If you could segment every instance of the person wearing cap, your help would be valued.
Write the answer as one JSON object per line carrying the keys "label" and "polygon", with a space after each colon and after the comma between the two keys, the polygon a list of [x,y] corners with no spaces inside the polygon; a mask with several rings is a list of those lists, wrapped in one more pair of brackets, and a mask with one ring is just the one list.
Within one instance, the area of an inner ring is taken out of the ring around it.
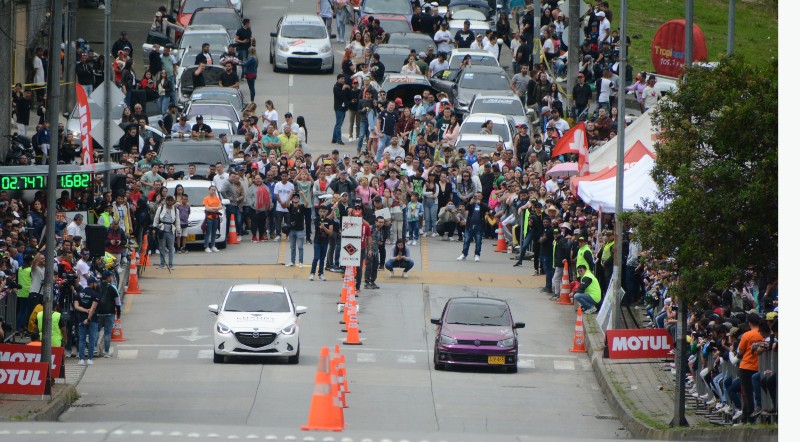
{"label": "person wearing cap", "polygon": [[603,43],[611,43],[611,26],[610,22],[606,17],[605,11],[600,11],[595,14],[598,22],[599,37],[598,42]]}
{"label": "person wearing cap", "polygon": [[597,279],[589,269],[584,265],[578,265],[577,269],[580,285],[573,298],[578,301],[585,313],[590,314],[596,313],[602,297],[600,285]]}
{"label": "person wearing cap", "polygon": [[571,232],[571,228],[570,224],[565,222],[560,225],[559,228],[554,229],[554,237],[552,253],[553,258],[552,262],[553,268],[553,275],[551,281],[551,285],[553,289],[553,294],[550,300],[557,300],[560,294],[560,290],[556,290],[556,287],[561,287],[565,261],[569,267],[570,263],[570,242],[568,236]]}
{"label": "person wearing cap", "polygon": [[476,36],[474,32],[469,28],[471,24],[469,20],[465,20],[463,24],[463,28],[457,31],[454,36],[454,39],[456,47],[462,49],[467,49],[471,47],[472,43],[476,41]]}
{"label": "person wearing cap", "polygon": [[288,230],[287,235],[291,252],[290,257],[286,262],[286,267],[291,267],[295,265],[299,268],[303,267],[303,261],[305,237],[305,218],[300,201],[300,196],[297,192],[293,192],[287,209],[288,217],[287,221],[288,225]]}
{"label": "person wearing cap", "polygon": [[213,132],[210,126],[204,123],[202,115],[197,115],[195,119],[196,123],[191,128],[192,137],[199,138],[213,138],[214,136]]}
{"label": "person wearing cap", "polygon": [[[96,310],[96,314],[98,322],[98,336],[101,328],[103,332],[103,346],[99,350],[98,355],[105,358],[109,358],[113,327],[115,319],[119,319],[121,315],[121,303],[119,293],[114,283],[113,274],[111,270],[104,270],[97,290],[99,295],[98,304]],[[58,324],[54,320],[53,324]],[[98,348],[100,342],[98,338]]]}
{"label": "person wearing cap", "polygon": [[438,54],[443,54],[445,56],[452,51],[453,47],[453,39],[450,33],[449,29],[449,25],[444,21],[439,27],[439,28],[434,35],[433,39],[437,46],[437,50]]}
{"label": "person wearing cap", "polygon": [[585,236],[579,236],[578,241],[579,247],[576,256],[574,264],[575,268],[582,265],[586,267],[591,272],[594,267],[594,256],[592,251],[588,244]]}
{"label": "person wearing cap", "polygon": [[126,31],[121,31],[119,39],[115,41],[111,48],[111,55],[116,56],[119,52],[125,50],[123,49],[128,48],[129,50],[128,56],[131,57],[133,54],[133,47],[132,43],[128,40]]}
{"label": "person wearing cap", "polygon": [[584,73],[579,72],[577,77],[578,81],[573,88],[572,94],[573,116],[577,121],[581,115],[586,112],[591,104],[592,91],[590,86],[586,83]]}
{"label": "person wearing cap", "polygon": [[[89,276],[85,281],[85,285],[81,284],[83,290],[79,290],[73,302],[73,311],[76,316],[78,327],[78,356],[79,360],[78,365],[93,365],[93,356],[97,341],[98,331],[98,319],[96,313],[100,300],[100,296],[97,291],[98,281],[94,276]],[[88,337],[89,342],[87,347],[86,342]]]}
{"label": "person wearing cap", "polygon": [[478,33],[475,40],[470,45],[470,49],[477,50],[486,50],[488,46],[488,39],[486,39],[484,35],[480,33]]}
{"label": "person wearing cap", "polygon": [[279,133],[284,133],[285,126],[290,126],[292,132],[295,134],[299,133],[300,129],[299,125],[295,121],[294,123],[294,118],[292,112],[286,112],[284,115],[284,122],[278,127]]}

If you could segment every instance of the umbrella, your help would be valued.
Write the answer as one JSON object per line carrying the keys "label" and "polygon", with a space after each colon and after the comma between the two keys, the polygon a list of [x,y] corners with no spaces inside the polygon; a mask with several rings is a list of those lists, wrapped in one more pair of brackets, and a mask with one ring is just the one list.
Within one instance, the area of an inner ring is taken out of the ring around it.
{"label": "umbrella", "polygon": [[561,163],[554,166],[547,171],[546,174],[551,176],[555,175],[560,176],[572,176],[577,175],[578,171],[578,164],[573,162],[567,162],[565,163]]}

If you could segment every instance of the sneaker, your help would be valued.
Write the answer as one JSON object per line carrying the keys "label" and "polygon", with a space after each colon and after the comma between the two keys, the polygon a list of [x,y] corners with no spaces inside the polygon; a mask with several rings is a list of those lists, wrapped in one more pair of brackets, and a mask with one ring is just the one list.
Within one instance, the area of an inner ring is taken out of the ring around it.
{"label": "sneaker", "polygon": [[403,272],[402,275],[403,278],[408,278],[408,272]]}
{"label": "sneaker", "polygon": [[479,262],[480,260],[480,256],[478,255],[476,255],[474,259],[475,262]]}
{"label": "sneaker", "polygon": [[267,241],[267,236],[265,235],[261,235],[259,240],[262,241]]}
{"label": "sneaker", "polygon": [[716,398],[712,397],[712,398],[705,402],[705,403],[707,406],[711,406],[716,405],[717,401]]}
{"label": "sneaker", "polygon": [[259,244],[259,240],[255,237],[254,236],[252,242],[257,244],[258,242]]}
{"label": "sneaker", "polygon": [[219,252],[219,249],[214,246],[215,247],[213,247],[210,249],[214,252]]}
{"label": "sneaker", "polygon": [[520,262],[518,262],[514,264],[513,267],[517,267],[522,266],[522,263]]}
{"label": "sneaker", "polygon": [[449,241],[452,242],[453,242],[457,239],[453,237],[449,237]]}
{"label": "sneaker", "polygon": [[89,365],[93,365],[93,361],[92,359],[88,359],[87,361],[86,359],[86,364]]}
{"label": "sneaker", "polygon": [[106,9],[105,5],[103,4],[99,4],[98,7],[99,10],[103,10]]}
{"label": "sneaker", "polygon": [[166,266],[164,265],[160,265],[156,268],[159,269],[161,269],[162,270],[166,268]]}
{"label": "sneaker", "polygon": [[378,271],[382,271],[385,270],[385,267],[382,265],[378,267]]}
{"label": "sneaker", "polygon": [[463,254],[461,254],[457,259],[458,261],[462,261],[465,260],[466,256]]}
{"label": "sneaker", "polygon": [[212,253],[212,250],[209,248],[205,248],[205,253]]}
{"label": "sneaker", "polygon": [[390,277],[394,277],[395,275],[393,270],[391,270],[389,271]]}
{"label": "sneaker", "polygon": [[324,275],[325,274],[319,274],[318,277],[320,281],[326,281],[326,279]]}
{"label": "sneaker", "polygon": [[314,281],[314,275],[312,272],[309,276],[309,281]]}
{"label": "sneaker", "polygon": [[375,289],[380,289],[379,285],[378,287],[373,281],[372,286],[372,288]]}
{"label": "sneaker", "polygon": [[105,353],[103,356],[103,358],[109,358],[112,356],[108,353]]}
{"label": "sneaker", "polygon": [[435,232],[432,232],[431,235],[431,237],[436,237],[439,235]]}
{"label": "sneaker", "polygon": [[281,236],[278,236],[274,237],[273,241],[275,242],[279,242],[281,238],[279,237]]}
{"label": "sneaker", "polygon": [[304,266],[302,262],[301,262],[296,266],[299,268],[303,268]]}
{"label": "sneaker", "polygon": [[411,245],[414,246],[418,245],[418,242],[416,241],[412,241]]}
{"label": "sneaker", "polygon": [[291,267],[295,264],[292,262],[288,262],[284,265],[287,267]]}
{"label": "sneaker", "polygon": [[169,270],[171,271],[176,269],[175,268],[174,266],[169,266]]}
{"label": "sneaker", "polygon": [[755,418],[759,416],[762,412],[762,409],[758,407],[756,407],[754,411],[750,416],[750,418]]}
{"label": "sneaker", "polygon": [[593,307],[589,309],[584,313],[589,314],[593,314],[597,312],[597,308],[595,307]]}
{"label": "sneaker", "polygon": [[737,420],[741,417],[743,413],[742,410],[737,410],[733,415],[732,420]]}
{"label": "sneaker", "polygon": [[78,365],[86,365],[86,361],[82,359],[81,358],[78,362]]}

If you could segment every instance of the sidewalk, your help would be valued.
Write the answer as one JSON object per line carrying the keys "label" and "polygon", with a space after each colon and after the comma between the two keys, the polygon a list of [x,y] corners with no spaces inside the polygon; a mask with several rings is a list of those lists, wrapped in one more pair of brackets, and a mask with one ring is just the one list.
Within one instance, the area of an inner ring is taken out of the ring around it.
{"label": "sidewalk", "polygon": [[649,359],[620,361],[603,358],[603,336],[597,324],[595,315],[585,315],[584,320],[589,356],[599,385],[608,398],[610,404],[625,427],[635,438],[668,440],[777,441],[778,433],[777,426],[743,426],[739,427],[721,426],[713,424],[701,416],[697,416],[690,407],[686,406],[686,418],[690,427],[670,428],[673,413],[675,392],[675,378],[668,370],[664,370],[662,361]]}

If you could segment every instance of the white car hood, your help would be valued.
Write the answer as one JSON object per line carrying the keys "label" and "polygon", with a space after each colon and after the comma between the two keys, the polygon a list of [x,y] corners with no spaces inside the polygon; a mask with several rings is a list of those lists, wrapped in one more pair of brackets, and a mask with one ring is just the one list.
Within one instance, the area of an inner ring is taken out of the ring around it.
{"label": "white car hood", "polygon": [[235,330],[250,330],[257,328],[261,331],[270,331],[277,332],[294,321],[295,316],[290,312],[282,312],[278,313],[268,312],[261,313],[255,312],[221,312],[218,316],[218,321]]}
{"label": "white car hood", "polygon": [[325,45],[329,43],[327,39],[306,39],[302,38],[294,39],[283,38],[281,42],[287,45],[290,53],[305,52],[320,52]]}

